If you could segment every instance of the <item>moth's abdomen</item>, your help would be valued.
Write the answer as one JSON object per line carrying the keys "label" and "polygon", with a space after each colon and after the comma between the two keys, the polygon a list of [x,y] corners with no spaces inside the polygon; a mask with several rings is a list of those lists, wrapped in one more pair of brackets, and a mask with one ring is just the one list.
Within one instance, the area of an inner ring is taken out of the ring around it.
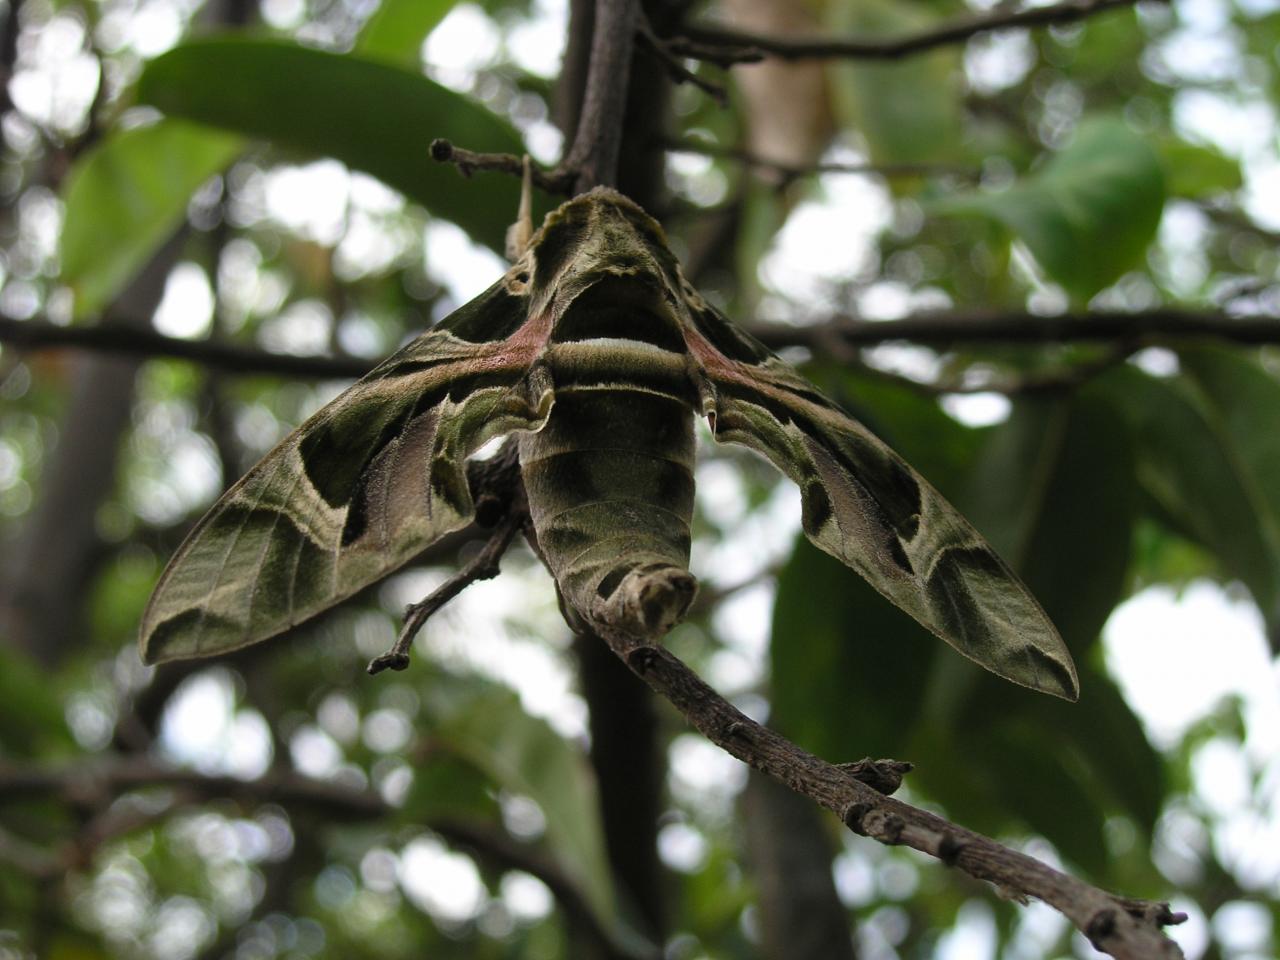
{"label": "moth's abdomen", "polygon": [[533,522],[542,549],[566,602],[589,621],[613,626],[635,635],[660,636],[685,614],[697,586],[688,568],[694,487],[693,473],[694,443],[692,408],[685,397],[640,385],[562,384],[557,376],[556,403],[548,423],[540,432],[523,436],[520,449],[522,468]]}

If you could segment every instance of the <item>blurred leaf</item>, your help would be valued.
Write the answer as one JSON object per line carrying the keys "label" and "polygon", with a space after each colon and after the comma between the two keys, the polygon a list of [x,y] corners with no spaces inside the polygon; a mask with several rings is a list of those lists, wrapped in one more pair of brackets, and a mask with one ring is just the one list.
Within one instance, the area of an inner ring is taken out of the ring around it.
{"label": "blurred leaf", "polygon": [[903,756],[923,707],[929,669],[936,659],[959,660],[926,630],[884,598],[853,571],[798,536],[793,555],[779,577],[771,630],[772,722],[796,743],[833,762],[853,761],[867,755],[892,757]]}
{"label": "blurred leaf", "polygon": [[430,825],[431,821],[440,818],[483,818],[495,821],[499,815],[499,808],[490,788],[489,780],[469,761],[436,752],[431,755],[429,761],[415,768],[412,783],[400,812],[405,822],[418,825]]}
{"label": "blurred leaf", "polygon": [[455,5],[455,0],[383,0],[362,28],[352,51],[359,56],[417,70],[421,67],[421,49],[426,36]]}
{"label": "blurred leaf", "polygon": [[138,624],[158,574],[155,557],[146,551],[124,551],[102,566],[92,585],[88,601],[90,621],[95,625],[95,638],[112,648],[136,642]]}
{"label": "blurred leaf", "polygon": [[970,496],[963,501],[967,515],[1030,586],[1077,658],[1094,642],[1110,612],[1124,595],[1133,526],[1136,520],[1137,491],[1129,437],[1117,412],[1102,393],[1087,388],[1069,400],[1019,399],[1009,420],[992,432],[978,460]]}
{"label": "blurred leaf", "polygon": [[1165,782],[1163,760],[1147,738],[1141,722],[1111,678],[1086,664],[1080,668],[1081,698],[1076,705],[1039,697],[1033,704],[1033,712],[1040,722],[1040,729],[1053,731],[1072,752],[1076,763],[1090,769],[1097,791],[1113,796],[1117,805],[1132,817],[1150,838],[1164,800]]}
{"label": "blurred leaf", "polygon": [[[1097,381],[1097,387],[1112,394],[1115,409],[1128,421],[1134,441],[1140,482],[1169,523],[1212,552],[1228,574],[1242,579],[1273,626],[1280,614],[1280,518],[1266,499],[1221,410],[1215,410],[1186,378],[1156,378],[1129,364],[1110,371]],[[1251,447],[1266,441],[1261,438],[1244,438]]]}
{"label": "blurred leaf", "polygon": [[1243,177],[1239,162],[1214,147],[1189,143],[1177,138],[1169,138],[1161,144],[1160,153],[1167,180],[1167,191],[1170,196],[1192,199],[1199,199],[1239,189],[1243,186]]}
{"label": "blurred leaf", "polygon": [[[956,49],[942,49],[917,55],[899,63],[836,64],[834,89],[838,114],[845,124],[854,128],[865,138],[872,163],[939,162],[957,157],[961,139],[961,55]],[[936,25],[938,17],[926,6],[888,0],[839,0],[831,5],[829,20],[834,31],[865,37],[898,37]]]}
{"label": "blurred leaf", "polygon": [[1056,750],[1047,749],[1046,731],[1021,721],[1015,716],[1007,716],[983,731],[983,736],[966,739],[959,749],[967,763],[1000,794],[1000,805],[1011,811],[1028,826],[1048,839],[1064,855],[1097,876],[1104,874],[1108,865],[1104,834],[1105,812],[1091,778],[1085,777]]}
{"label": "blurred leaf", "polygon": [[27,757],[58,755],[74,744],[64,717],[64,708],[51,677],[35,662],[11,645],[0,643],[0,740],[4,755]]}
{"label": "blurred leaf", "polygon": [[1115,119],[1097,119],[1081,124],[1071,145],[1049,159],[1042,169],[1002,193],[958,195],[927,203],[927,210],[934,215],[974,215],[998,221],[1014,232],[1026,245],[1046,273],[1078,301],[1085,301],[1141,262],[1159,224],[1165,199],[1165,184],[1159,158],[1146,139]]}
{"label": "blurred leaf", "polygon": [[175,115],[272,141],[278,145],[313,155],[330,156],[377,177],[437,215],[456,222],[481,242],[501,252],[506,230],[516,211],[520,186],[516,178],[490,174],[469,188],[452,165],[431,161],[428,144],[439,136],[476,151],[522,153],[523,148],[517,132],[485,107],[414,72],[357,57],[324,52],[274,40],[227,37],[184,44],[147,63],[138,85],[138,100]]}
{"label": "blurred leaf", "polygon": [[[1256,524],[1270,549],[1274,585],[1280,577],[1275,571],[1280,567],[1280,473],[1280,433],[1276,426],[1280,419],[1280,380],[1263,366],[1256,355],[1221,347],[1206,347],[1181,350],[1179,360],[1190,381],[1198,387],[1208,406],[1209,414],[1227,447],[1228,461],[1238,473],[1239,483],[1246,493]],[[1273,648],[1280,647],[1280,590],[1273,586],[1273,595],[1257,598],[1267,620]]]}
{"label": "blurred leaf", "polygon": [[108,305],[149,259],[154,252],[183,223],[190,197],[200,185],[227,166],[244,147],[242,138],[179,120],[165,120],[149,126],[115,131],[76,161],[64,182],[65,221],[61,237],[61,277],[73,289],[75,317],[94,315]]}
{"label": "blurred leaf", "polygon": [[[1073,704],[1012,688],[993,677],[981,676],[963,712],[954,720],[959,728],[969,732],[961,743],[985,740],[988,731],[1012,724],[1033,731],[1043,752],[1052,756],[1102,808],[1125,812],[1150,836],[1164,798],[1165,781],[1161,757],[1147,738],[1144,728],[1111,679],[1085,662],[1077,663],[1082,688],[1079,702]],[[1083,855],[1066,840],[1046,833],[1063,851],[1085,863],[1101,838],[1096,836],[1083,845]],[[1015,803],[1010,809],[1041,830],[1049,829]],[[979,777],[994,776],[999,784],[1003,773],[978,771]],[[938,797],[945,803],[952,802],[948,792]]]}
{"label": "blurred leaf", "polygon": [[546,844],[565,875],[574,882],[605,930],[610,932],[619,948],[639,956],[653,948],[623,921],[614,894],[612,876],[606,857],[595,782],[584,755],[543,721],[525,713],[515,692],[494,684],[454,677],[427,700],[427,710],[436,723],[431,734],[459,756],[467,759],[505,789],[536,801],[546,820]]}

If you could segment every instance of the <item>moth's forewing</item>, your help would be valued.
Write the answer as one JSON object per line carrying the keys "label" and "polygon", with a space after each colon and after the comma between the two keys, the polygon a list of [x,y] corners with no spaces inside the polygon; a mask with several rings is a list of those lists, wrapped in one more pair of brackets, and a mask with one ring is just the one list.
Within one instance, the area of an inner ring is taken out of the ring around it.
{"label": "moth's forewing", "polygon": [[802,529],[813,543],[857,571],[878,591],[964,655],[997,674],[1022,685],[1075,701],[1079,685],[1071,656],[1053,624],[1020,580],[960,513],[902,459],[862,425],[843,412],[797,372],[694,295],[690,348],[716,390],[714,429],[717,439],[743,444],[762,453],[802,489]]}
{"label": "moth's forewing", "polygon": [[422,335],[314,415],[233,486],[198,523],[164,571],[144,615],[140,633],[141,655],[146,663],[223,653],[269,638],[317,614],[401,566],[441,536],[467,524],[474,510],[463,467],[466,457],[490,439],[516,429],[537,429],[550,413],[551,390],[531,390],[525,374],[540,348],[535,333],[520,335],[539,321],[528,317],[526,296],[512,272],[436,328]]}

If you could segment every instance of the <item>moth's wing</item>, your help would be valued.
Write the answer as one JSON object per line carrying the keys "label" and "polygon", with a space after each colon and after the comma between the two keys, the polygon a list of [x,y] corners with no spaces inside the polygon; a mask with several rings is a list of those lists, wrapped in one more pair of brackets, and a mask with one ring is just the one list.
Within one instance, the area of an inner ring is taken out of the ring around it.
{"label": "moth's wing", "polygon": [[500,282],[400,351],[307,420],[227,492],[198,523],[165,569],[144,615],[140,632],[141,657],[147,663],[222,653],[268,638],[313,616],[401,566],[438,538],[467,524],[474,512],[463,461],[487,441],[510,431],[541,429],[554,399],[548,379],[528,373],[541,346],[534,321],[525,322],[525,299],[508,293]]}
{"label": "moth's wing", "polygon": [[823,395],[791,367],[710,307],[693,309],[696,332],[689,336],[689,346],[715,392],[713,427],[717,439],[746,445],[765,455],[801,488],[803,529],[812,542],[858,572],[882,594],[967,657],[1010,681],[1072,700],[1078,697],[1078,680],[1072,659],[1058,632],[1026,587],[967,520],[897,454]]}

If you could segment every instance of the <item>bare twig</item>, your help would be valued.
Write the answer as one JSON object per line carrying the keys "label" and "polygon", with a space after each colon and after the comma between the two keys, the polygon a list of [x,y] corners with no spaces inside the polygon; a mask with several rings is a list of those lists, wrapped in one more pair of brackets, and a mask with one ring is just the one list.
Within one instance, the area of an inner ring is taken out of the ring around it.
{"label": "bare twig", "polygon": [[871,377],[891,382],[932,397],[986,393],[996,393],[1011,397],[1038,394],[1067,392],[1080,387],[1095,377],[1122,363],[1143,347],[1141,343],[1120,343],[1100,356],[1074,363],[1065,363],[1057,369],[1016,374],[996,374],[978,379],[959,379],[924,381],[871,365],[856,355],[851,348],[836,353],[836,359]]}
{"label": "bare twig", "polygon": [[942,163],[896,163],[888,164],[823,162],[802,166],[792,165],[755,154],[743,148],[717,145],[703,140],[685,139],[668,139],[661,142],[661,147],[669,152],[693,154],[735,160],[749,167],[775,171],[789,178],[823,174],[859,174],[892,177],[956,176],[968,180],[978,180],[981,172],[975,168]]}
{"label": "bare twig", "polygon": [[205,340],[187,340],[165,336],[150,329],[127,324],[62,326],[39,320],[20,321],[0,316],[0,341],[21,350],[82,349],[105,353],[139,356],[159,356],[196,361],[208,368],[234,374],[269,374],[313,378],[354,379],[369,371],[374,363],[362,360],[319,356],[299,356],[269,352],[228,343]]}
{"label": "bare twig", "polygon": [[[743,326],[773,350],[799,346],[817,351],[836,345],[858,347],[898,341],[938,346],[990,344],[1117,343],[1136,348],[1205,338],[1244,345],[1280,344],[1280,317],[1263,314],[1239,315],[1165,307],[1133,312],[1099,311],[1040,316],[1019,311],[930,313],[889,321],[869,321],[840,316],[803,326],[761,322]],[[110,353],[183,359],[238,375],[275,374],[305,378],[354,379],[368,372],[375,364],[355,359],[292,356],[222,343],[184,340],[137,328],[84,326],[65,327],[38,320],[20,321],[0,317],[0,341],[28,351],[71,348]]]}
{"label": "bare twig", "polygon": [[1183,957],[1176,944],[1163,935],[1160,928],[1186,920],[1166,904],[1120,898],[936,815],[887,796],[878,788],[894,788],[904,771],[895,761],[861,762],[850,767],[836,766],[806,752],[736,709],[668,650],[623,636],[611,636],[604,639],[629,668],[674,705],[694,727],[727,752],[836,813],[851,830],[887,845],[904,845],[923,852],[974,877],[1047,903],[1065,915],[1097,948],[1121,960]]}
{"label": "bare twig", "polygon": [[645,19],[642,18],[636,35],[642,40],[645,47],[667,66],[669,72],[676,83],[688,83],[711,96],[720,107],[727,107],[729,102],[727,92],[722,86],[700,77],[685,66],[680,57],[674,54],[669,50],[665,41],[657,36]]}
{"label": "bare twig", "polygon": [[143,757],[128,756],[83,760],[64,765],[32,766],[0,765],[0,794],[8,798],[54,794],[70,804],[92,810],[102,808],[124,791],[153,787],[166,787],[187,791],[200,800],[221,797],[251,796],[258,802],[275,802],[287,807],[299,805],[339,815],[346,819],[369,819],[384,815],[389,808],[376,792],[349,787],[336,782],[318,780],[282,769],[273,770],[254,780],[244,780],[228,775],[208,775],[192,770],[164,765]]}
{"label": "bare twig", "polygon": [[[478,170],[497,171],[520,177],[524,175],[524,158],[514,154],[496,153],[479,153],[456,146],[448,139],[436,138],[430,145],[431,158],[437,162],[454,164],[464,176],[469,177]],[[545,171],[531,164],[530,173],[533,181],[540,189],[555,195],[570,195],[575,173],[562,167],[551,171]]]}
{"label": "bare twig", "polygon": [[405,670],[410,662],[409,650],[416,635],[433,614],[475,582],[492,578],[498,575],[500,562],[516,533],[522,529],[525,519],[522,513],[513,512],[504,517],[492,534],[485,546],[475,557],[424,599],[408,607],[404,624],[392,648],[372,660],[366,670],[372,676],[386,669]]}
{"label": "bare twig", "polygon": [[755,61],[766,55],[788,60],[838,58],[854,59],[894,60],[942,46],[960,43],[976,35],[1002,29],[1037,27],[1074,22],[1113,9],[1132,6],[1136,0],[1066,0],[1060,3],[1039,7],[1026,7],[1011,11],[998,8],[993,12],[959,19],[949,24],[900,38],[884,40],[825,38],[785,38],[753,33],[710,24],[692,24],[684,27],[680,36],[667,38],[666,43],[671,53],[694,59],[708,59],[724,65]]}
{"label": "bare twig", "polygon": [[596,0],[593,36],[584,98],[573,144],[563,166],[577,172],[574,193],[585,192],[598,185],[612,185],[616,182],[618,162],[634,38],[639,16],[638,0]]}
{"label": "bare twig", "polygon": [[1214,339],[1248,345],[1280,343],[1280,317],[1266,314],[1232,315],[1212,310],[1200,311],[1167,306],[1132,312],[1103,310],[1070,312],[1044,317],[1019,311],[961,311],[920,314],[898,320],[870,321],[841,316],[802,326],[756,323],[747,329],[772,349],[801,346],[816,350],[833,341],[856,347],[898,341],[939,346],[992,343],[1036,345],[1073,342],[1156,344],[1199,339]]}

